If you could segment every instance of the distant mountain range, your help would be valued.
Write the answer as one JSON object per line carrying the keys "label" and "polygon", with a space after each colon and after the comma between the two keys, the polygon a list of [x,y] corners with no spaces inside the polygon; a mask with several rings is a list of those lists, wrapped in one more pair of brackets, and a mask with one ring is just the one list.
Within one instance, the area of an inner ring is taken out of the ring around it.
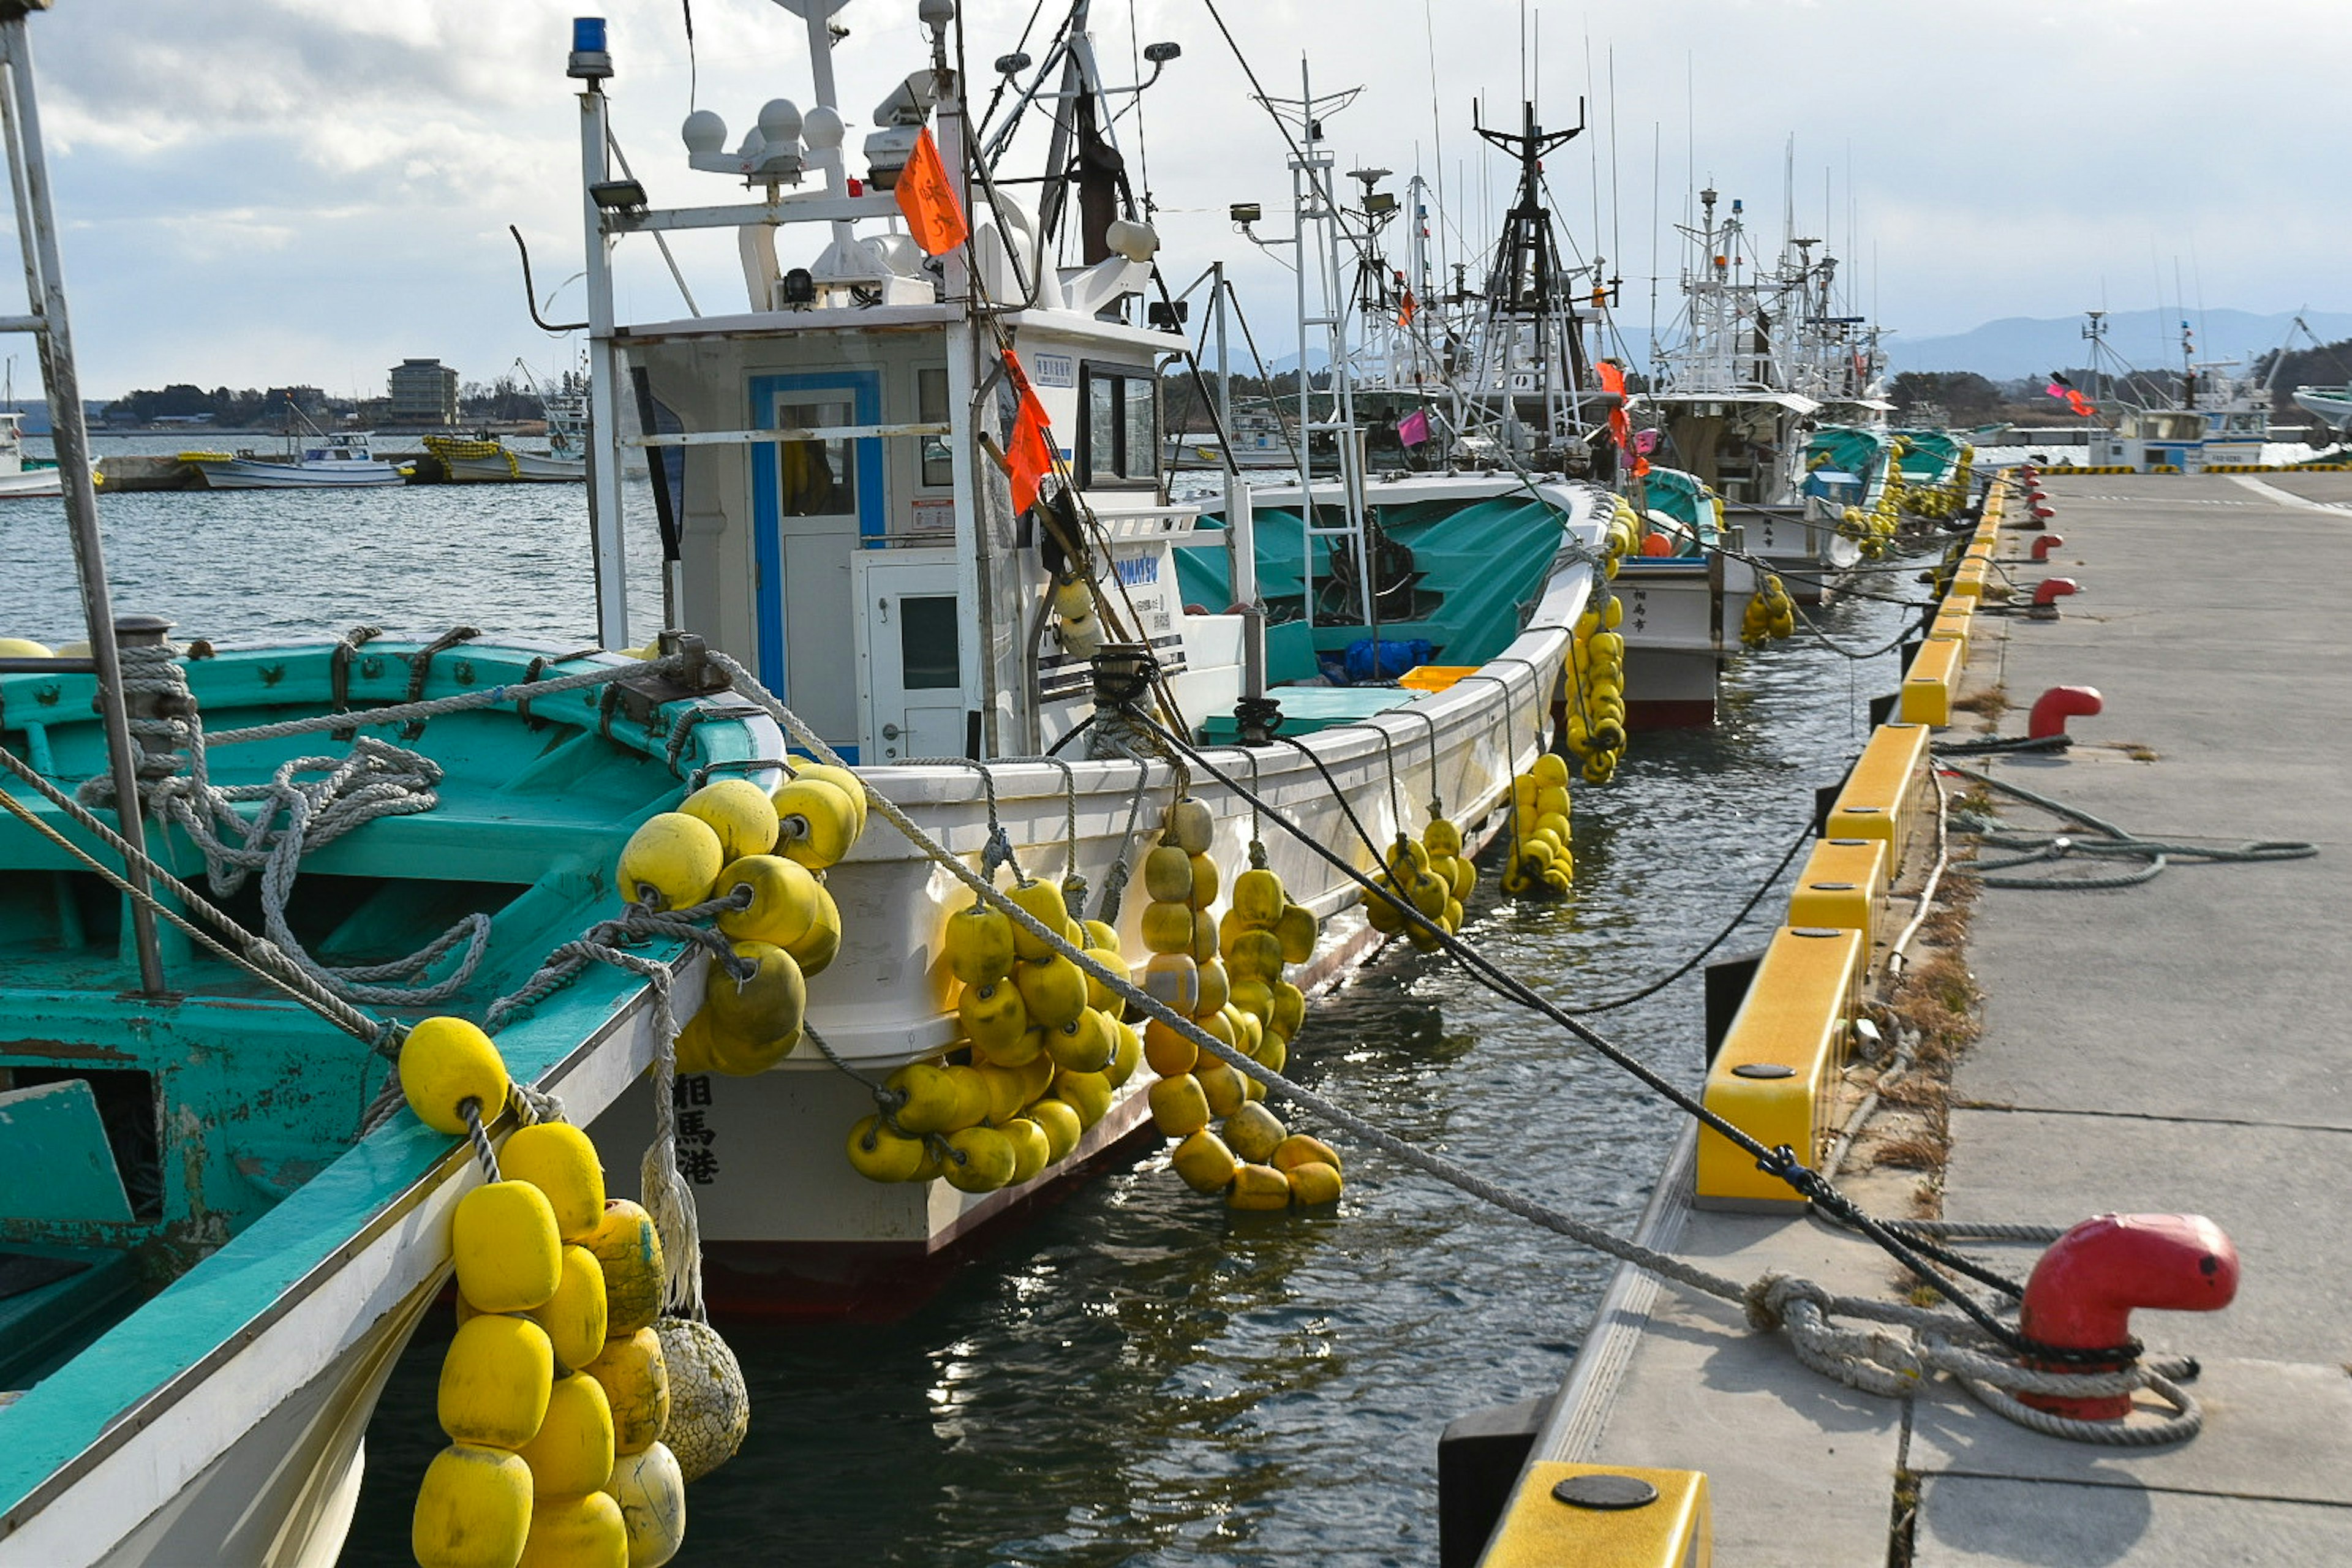
{"label": "distant mountain range", "polygon": [[[1884,341],[1894,371],[1969,371],[1997,380],[2044,375],[2053,370],[2084,365],[2089,358],[2082,332],[2084,316],[2056,319],[2005,318],[1955,335],[1915,338],[1897,332]],[[2285,342],[2297,312],[2259,314],[2233,310],[2189,310],[2185,319],[2193,325],[2199,359],[2254,358]],[[2177,367],[2179,361],[2179,312],[2143,310],[2114,312],[2107,317],[2107,345],[2136,369],[2157,370]],[[2323,343],[2352,338],[2352,313],[2307,310],[2299,314]],[[2290,348],[2311,346],[2298,331]]]}

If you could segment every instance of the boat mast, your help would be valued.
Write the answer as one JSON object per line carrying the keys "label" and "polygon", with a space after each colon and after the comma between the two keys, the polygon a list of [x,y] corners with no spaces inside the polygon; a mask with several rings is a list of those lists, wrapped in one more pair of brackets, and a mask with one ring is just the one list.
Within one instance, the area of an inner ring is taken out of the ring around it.
{"label": "boat mast", "polygon": [[[631,647],[625,574],[617,392],[620,363],[614,341],[614,324],[611,268],[614,238],[603,222],[603,201],[619,196],[610,184],[608,103],[601,84],[613,74],[603,17],[576,18],[567,75],[581,81],[581,146],[584,217],[586,289],[589,310],[589,435],[586,461],[598,641],[606,649]],[[645,205],[641,187],[634,205]]]}
{"label": "boat mast", "polygon": [[0,330],[29,332],[37,342],[51,418],[54,446],[71,532],[115,794],[118,830],[131,851],[124,871],[132,890],[129,909],[143,994],[160,996],[166,989],[147,874],[142,817],[89,453],[89,442],[72,349],[49,184],[41,144],[26,25],[30,11],[47,8],[49,0],[0,0],[0,55],[5,55],[5,75],[0,75],[0,132],[5,134],[27,289],[28,315],[0,319]]}

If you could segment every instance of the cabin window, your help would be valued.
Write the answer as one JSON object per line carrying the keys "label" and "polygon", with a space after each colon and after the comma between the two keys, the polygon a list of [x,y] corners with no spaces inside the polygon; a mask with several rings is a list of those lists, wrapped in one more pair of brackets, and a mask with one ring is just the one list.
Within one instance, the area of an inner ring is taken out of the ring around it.
{"label": "cabin window", "polygon": [[[783,516],[846,516],[857,511],[854,443],[846,438],[788,440],[779,443],[780,494]],[[848,400],[779,400],[775,416],[777,427],[814,429],[845,426],[855,424],[854,407]]]}
{"label": "cabin window", "polygon": [[[950,419],[947,371],[942,367],[918,369],[916,376],[919,424],[946,424]],[[929,488],[947,488],[954,483],[950,447],[947,436],[936,435],[923,437],[920,462],[920,485]]]}
{"label": "cabin window", "polygon": [[908,690],[953,689],[961,685],[956,599],[954,595],[908,596],[898,600],[903,688]]}
{"label": "cabin window", "polygon": [[1159,478],[1158,378],[1148,369],[1089,365],[1082,371],[1080,450],[1086,462],[1077,482],[1086,489],[1157,487]]}

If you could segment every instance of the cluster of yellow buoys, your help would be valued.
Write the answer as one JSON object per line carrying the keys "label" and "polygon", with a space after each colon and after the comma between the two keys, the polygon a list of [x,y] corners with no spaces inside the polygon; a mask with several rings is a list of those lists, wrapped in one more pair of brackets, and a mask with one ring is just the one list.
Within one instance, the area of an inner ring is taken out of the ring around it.
{"label": "cluster of yellow buoys", "polygon": [[[1287,1063],[1287,1045],[1304,1020],[1305,994],[1285,977],[1286,967],[1311,958],[1319,928],[1312,911],[1290,900],[1277,872],[1258,865],[1235,878],[1228,910],[1221,919],[1210,915],[1221,878],[1209,851],[1213,825],[1205,805],[1188,799],[1172,807],[1166,832],[1146,861],[1147,886],[1155,895],[1146,913],[1146,940],[1172,943],[1181,926],[1191,939],[1184,950],[1158,946],[1143,980],[1148,991],[1216,1040],[1278,1073]],[[1341,1191],[1340,1160],[1328,1146],[1307,1135],[1293,1135],[1263,1103],[1264,1086],[1155,1018],[1145,1026],[1144,1058],[1159,1076],[1148,1097],[1154,1125],[1178,1143],[1171,1161],[1181,1178],[1203,1195],[1221,1192],[1236,1210],[1274,1210],[1333,1202]],[[1161,908],[1182,911],[1189,921],[1153,912]]]}
{"label": "cluster of yellow buoys", "polygon": [[1906,500],[1915,515],[1932,520],[1941,520],[1958,515],[1967,505],[1971,488],[1974,447],[1966,442],[1959,444],[1958,454],[1951,471],[1943,483],[1931,487],[1912,487]]}
{"label": "cluster of yellow buoys", "polygon": [[1503,891],[1517,897],[1543,890],[1564,894],[1573,886],[1574,858],[1570,845],[1571,803],[1567,785],[1570,779],[1565,763],[1558,754],[1548,752],[1538,754],[1528,771],[1514,777],[1509,861],[1501,881]]}
{"label": "cluster of yellow buoys", "polygon": [[1741,639],[1745,647],[1758,648],[1769,639],[1787,637],[1794,633],[1795,605],[1779,575],[1766,573],[1743,612]]}
{"label": "cluster of yellow buoys", "polygon": [[[928,1181],[942,1176],[960,1190],[979,1193],[1024,1183],[1069,1157],[1084,1131],[1100,1121],[1141,1059],[1141,1040],[1123,1019],[1124,999],[998,910],[978,898],[948,920],[943,943],[949,967],[961,985],[954,1002],[964,1038],[940,1060],[907,1064],[885,1084],[898,1099],[893,1109],[860,1119],[849,1131],[847,1158],[862,1174],[879,1182]],[[1118,975],[1127,973],[1115,931],[1101,922],[1073,920],[1061,885],[1030,879],[1007,891],[1013,903]]]}
{"label": "cluster of yellow buoys", "polygon": [[805,1008],[805,981],[833,962],[842,940],[838,911],[821,877],[862,834],[867,810],[863,784],[846,770],[804,763],[772,795],[747,779],[721,779],[690,794],[675,811],[656,814],[638,827],[622,852],[616,879],[624,900],[662,910],[685,909],[735,893],[748,901],[718,913],[715,923],[751,972],[740,983],[714,967],[705,1002],[677,1037],[677,1072],[749,1076],[774,1067],[800,1041]]}
{"label": "cluster of yellow buoys", "polygon": [[[598,1153],[586,1135],[571,1125],[548,1121],[515,1131],[499,1152],[500,1176],[462,1197],[451,1223],[460,1321],[440,1373],[437,1416],[451,1443],[427,1467],[413,1515],[412,1549],[422,1568],[521,1568],[525,1565],[592,1564],[598,1568],[656,1568],[675,1555],[684,1537],[686,1472],[663,1440],[671,1416],[672,1392],[656,1322],[666,1296],[660,1237],[644,1208],[624,1200],[607,1201]],[[482,1119],[495,1117],[509,1091],[505,1066],[490,1039],[465,1019],[434,1016],[412,1028],[399,1058],[404,1094],[418,1119],[443,1133],[467,1133],[467,1101]]]}
{"label": "cluster of yellow buoys", "polygon": [[1881,558],[1891,549],[1899,527],[1906,491],[1899,459],[1905,446],[1898,437],[1886,460],[1886,474],[1876,503],[1868,510],[1852,505],[1844,509],[1839,526],[1840,534],[1857,543],[1865,558]]}
{"label": "cluster of yellow buoys", "polygon": [[1582,774],[1589,784],[1606,784],[1622,756],[1627,740],[1624,681],[1625,638],[1616,629],[1622,620],[1622,602],[1612,593],[1580,615],[1570,645],[1567,665],[1570,700],[1565,741],[1570,750],[1580,759]]}
{"label": "cluster of yellow buoys", "polygon": [[1623,557],[1638,552],[1644,530],[1643,521],[1625,496],[1614,496],[1612,515],[1603,526],[1601,541],[1603,580],[1613,581],[1619,574]]}
{"label": "cluster of yellow buoys", "polygon": [[1054,586],[1052,599],[1057,637],[1064,650],[1079,659],[1091,659],[1103,647],[1104,636],[1093,593],[1085,578],[1075,576],[1066,581],[1057,581]]}
{"label": "cluster of yellow buoys", "polygon": [[1475,885],[1476,874],[1470,858],[1463,853],[1464,841],[1458,826],[1439,815],[1427,823],[1419,844],[1401,833],[1389,853],[1385,870],[1377,879],[1388,892],[1367,899],[1367,915],[1373,927],[1384,934],[1404,933],[1421,952],[1435,951],[1439,939],[1405,918],[1402,909],[1406,903],[1449,935],[1460,931],[1464,903]]}

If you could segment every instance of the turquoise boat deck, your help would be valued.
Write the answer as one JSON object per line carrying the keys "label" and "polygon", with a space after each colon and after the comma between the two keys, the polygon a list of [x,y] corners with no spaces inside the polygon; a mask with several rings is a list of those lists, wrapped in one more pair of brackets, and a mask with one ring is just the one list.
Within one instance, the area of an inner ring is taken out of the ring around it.
{"label": "turquoise boat deck", "polygon": [[[1462,666],[1480,665],[1502,651],[1518,634],[1542,589],[1563,537],[1563,520],[1553,504],[1525,492],[1498,495],[1445,496],[1381,504],[1376,493],[1370,512],[1384,536],[1412,552],[1412,608],[1378,627],[1381,640],[1425,640],[1432,645],[1431,663]],[[1332,623],[1319,616],[1310,634],[1304,612],[1304,523],[1297,506],[1266,506],[1254,511],[1258,581],[1272,617],[1266,634],[1268,684],[1282,686],[1286,733],[1305,732],[1311,715],[1320,724],[1346,721],[1381,710],[1308,699],[1297,683],[1319,679],[1318,653],[1339,653],[1370,633],[1360,622]],[[1223,526],[1207,516],[1178,552],[1180,586],[1186,603],[1217,610],[1233,599]],[[1341,609],[1340,596],[1332,584],[1328,541],[1317,543],[1315,580],[1328,617]]]}
{"label": "turquoise boat deck", "polygon": [[[44,1479],[108,1431],[123,1409],[186,1376],[301,1281],[344,1252],[393,1202],[451,1156],[453,1141],[400,1116],[362,1139],[364,1117],[388,1073],[383,1058],[268,983],[161,925],[166,994],[142,995],[123,895],[14,813],[0,813],[0,1390],[28,1390],[0,1410],[0,1536]],[[212,784],[255,784],[293,758],[343,754],[354,731],[417,752],[443,770],[432,810],[377,818],[305,855],[285,911],[291,934],[321,963],[350,966],[407,956],[469,914],[488,919],[481,964],[451,995],[426,1005],[362,1007],[378,1019],[451,1012],[480,1020],[491,998],[516,990],[556,946],[619,910],[609,868],[633,826],[677,799],[694,765],[754,757],[752,731],[736,721],[696,726],[674,769],[664,758],[682,703],[676,689],[593,688],[541,697],[523,714],[533,650],[464,646],[432,660],[423,696],[499,690],[490,706],[432,717],[416,738],[366,719],[365,709],[408,700],[415,645],[373,643],[348,668],[352,729],[208,747]],[[335,710],[329,646],[229,651],[184,664],[208,734]],[[91,675],[63,672],[0,676],[0,743],[68,791],[105,768]],[[643,989],[636,977],[594,966],[501,1032],[499,1045],[516,1076],[528,1081],[575,1051]],[[111,865],[112,852],[19,780],[4,788],[47,826]],[[150,854],[205,892],[203,855],[183,831],[150,826]],[[217,902],[250,931],[263,929],[257,877]],[[551,661],[539,679],[596,667]],[[446,954],[427,975],[447,975],[458,961]]]}

